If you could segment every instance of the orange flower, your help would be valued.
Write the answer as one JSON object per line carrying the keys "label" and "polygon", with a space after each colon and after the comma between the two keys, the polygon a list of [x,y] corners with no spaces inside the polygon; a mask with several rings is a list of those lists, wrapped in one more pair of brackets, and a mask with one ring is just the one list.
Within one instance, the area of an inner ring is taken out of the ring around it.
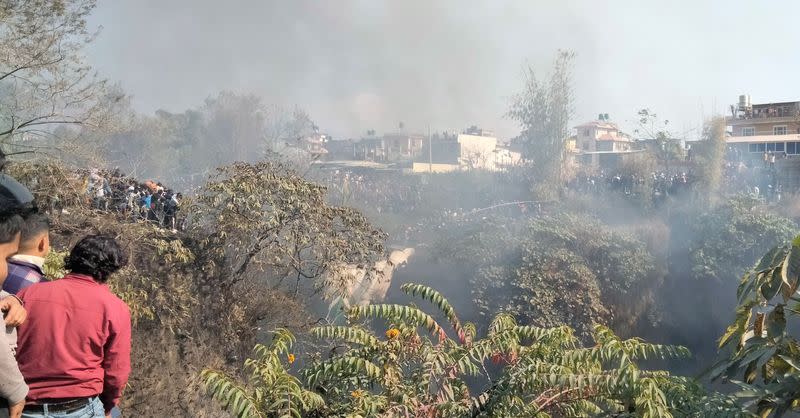
{"label": "orange flower", "polygon": [[363,392],[359,389],[360,390],[356,390],[350,393],[353,398],[360,398],[363,396]]}
{"label": "orange flower", "polygon": [[288,363],[290,364],[294,363],[295,359],[295,355],[290,353],[289,355],[288,353]]}
{"label": "orange flower", "polygon": [[385,334],[387,338],[392,339],[396,338],[399,336],[400,332],[399,330],[395,328],[390,328],[392,329],[387,330]]}

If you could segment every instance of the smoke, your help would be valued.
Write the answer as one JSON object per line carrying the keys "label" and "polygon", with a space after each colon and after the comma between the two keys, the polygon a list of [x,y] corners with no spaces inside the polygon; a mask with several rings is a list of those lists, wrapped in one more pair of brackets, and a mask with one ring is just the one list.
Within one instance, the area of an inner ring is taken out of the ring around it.
{"label": "smoke", "polygon": [[[522,86],[522,68],[529,64],[542,72],[547,71],[558,48],[576,51],[577,120],[583,121],[603,111],[625,125],[641,107],[650,107],[672,121],[677,130],[696,125],[703,115],[721,109],[743,89],[768,100],[784,98],[781,72],[791,77],[790,55],[779,53],[784,64],[772,69],[772,77],[751,77],[761,71],[759,55],[766,47],[755,37],[741,36],[734,22],[764,22],[770,33],[768,51],[783,46],[790,51],[793,36],[789,10],[756,20],[734,4],[702,6],[688,1],[646,6],[627,2],[541,2],[519,1],[482,2],[406,0],[402,1],[345,0],[332,2],[243,0],[221,4],[215,1],[197,0],[119,2],[107,0],[99,5],[90,22],[105,28],[89,50],[89,59],[105,76],[121,81],[126,90],[135,96],[134,105],[146,113],[162,108],[178,113],[223,90],[258,94],[267,103],[305,108],[323,129],[339,137],[360,135],[369,128],[382,132],[396,129],[401,120],[409,130],[425,131],[429,123],[434,131],[457,129],[474,124],[497,131],[503,139],[519,133],[513,123],[502,116],[508,108],[508,98]],[[756,51],[743,61],[740,50]],[[725,26],[710,22],[732,22]]]}

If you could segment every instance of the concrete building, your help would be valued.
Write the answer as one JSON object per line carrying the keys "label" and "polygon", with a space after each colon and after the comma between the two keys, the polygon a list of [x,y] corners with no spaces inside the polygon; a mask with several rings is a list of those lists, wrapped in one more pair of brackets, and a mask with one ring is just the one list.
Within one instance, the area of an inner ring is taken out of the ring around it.
{"label": "concrete building", "polygon": [[575,146],[579,155],[578,160],[584,165],[594,167],[608,167],[617,164],[624,155],[639,151],[635,149],[633,139],[628,135],[622,132],[616,124],[608,121],[607,115],[603,115],[598,120],[592,121],[576,126]]}
{"label": "concrete building", "polygon": [[409,162],[419,155],[422,149],[424,137],[418,134],[409,134],[393,133],[391,134],[386,134],[382,137],[370,136],[355,140],[338,141],[330,146],[336,159],[351,158],[355,160],[362,160],[389,163],[392,162]]}
{"label": "concrete building", "polygon": [[[462,133],[454,136],[435,137],[429,145],[426,140],[419,157],[413,162],[412,172],[444,172],[478,170],[499,171],[519,163],[520,154],[507,148],[500,146],[497,139],[492,132],[480,129],[474,126],[467,129]],[[430,150],[426,149],[430,146]]]}
{"label": "concrete building", "polygon": [[416,134],[390,133],[383,136],[383,144],[388,161],[409,161],[419,155],[422,149],[424,139],[424,135]]}
{"label": "concrete building", "polygon": [[494,153],[497,148],[498,143],[497,138],[490,136],[482,136],[470,134],[458,134],[457,141],[460,149],[459,160],[459,164],[463,167],[468,170],[476,169],[495,170],[495,157]]}
{"label": "concrete building", "polygon": [[757,104],[752,104],[749,95],[741,95],[737,104],[731,106],[731,116],[726,118],[726,123],[730,128],[730,134],[727,138],[728,146],[740,157],[742,161],[749,162],[762,159],[765,152],[771,152],[781,156],[793,157],[800,154],[800,101]]}

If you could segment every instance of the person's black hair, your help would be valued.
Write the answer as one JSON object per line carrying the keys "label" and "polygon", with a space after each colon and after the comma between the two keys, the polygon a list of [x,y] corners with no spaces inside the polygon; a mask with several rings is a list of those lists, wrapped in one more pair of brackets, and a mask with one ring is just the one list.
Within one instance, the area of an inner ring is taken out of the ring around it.
{"label": "person's black hair", "polygon": [[23,219],[21,215],[22,208],[18,205],[4,206],[0,211],[0,244],[4,244],[9,243],[15,239],[20,232],[23,224]]}
{"label": "person's black hair", "polygon": [[30,216],[38,211],[37,210],[33,196],[27,188],[8,175],[0,173],[0,243],[8,243],[15,239],[20,232],[23,225],[23,216]]}
{"label": "person's black hair", "polygon": [[49,231],[50,227],[50,222],[48,217],[46,214],[38,213],[33,213],[25,217],[21,230],[20,242],[25,243],[43,233]]}
{"label": "person's black hair", "polygon": [[114,238],[106,235],[88,235],[80,240],[72,249],[65,261],[65,268],[69,270],[73,273],[88,275],[92,277],[99,282],[104,283],[108,280],[109,276],[123,267],[127,264],[127,256],[124,251]]}

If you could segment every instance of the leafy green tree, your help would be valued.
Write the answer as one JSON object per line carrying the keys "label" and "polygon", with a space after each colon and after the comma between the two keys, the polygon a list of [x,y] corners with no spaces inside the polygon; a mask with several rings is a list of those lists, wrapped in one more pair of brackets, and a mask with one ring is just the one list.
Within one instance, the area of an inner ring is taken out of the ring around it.
{"label": "leafy green tree", "polygon": [[[274,334],[272,341],[269,345],[256,345],[254,352],[257,357],[245,361],[245,367],[248,378],[248,385],[253,388],[252,393],[249,388],[224,373],[207,369],[202,372],[202,378],[210,391],[221,405],[239,417],[262,417],[266,416],[297,417],[303,416],[303,412],[320,408],[325,404],[322,397],[315,393],[303,388],[300,380],[291,374],[287,370],[295,360],[295,355],[291,351],[295,338],[287,329],[277,329]],[[273,412],[265,415],[266,410]]]}
{"label": "leafy green tree", "polygon": [[532,67],[527,69],[525,85],[522,92],[514,96],[507,116],[519,124],[523,130],[514,142],[520,146],[535,185],[534,190],[539,198],[548,199],[556,198],[563,181],[562,174],[566,151],[566,143],[570,135],[570,119],[573,113],[574,94],[572,88],[572,65],[574,53],[561,50],[557,55],[550,78],[543,82],[537,77]]}
{"label": "leafy green tree", "polygon": [[743,276],[737,291],[738,306],[736,312],[736,318],[719,341],[719,347],[727,350],[728,355],[709,372],[712,378],[732,381],[743,389],[737,394],[761,417],[781,417],[787,414],[800,412],[800,343],[795,333],[800,313],[800,235],[790,243],[777,246],[764,255],[758,263]]}
{"label": "leafy green tree", "polygon": [[271,286],[289,290],[296,294],[301,290],[315,292],[324,288],[343,289],[347,284],[347,278],[331,273],[344,264],[370,265],[382,255],[385,236],[380,230],[374,228],[362,214],[352,208],[332,206],[326,203],[326,191],[324,187],[307,181],[298,174],[280,163],[260,162],[255,164],[239,163],[217,169],[217,174],[202,188],[186,210],[191,214],[190,231],[202,238],[200,244],[217,266],[221,266],[222,283],[227,287],[256,276],[266,278]]}
{"label": "leafy green tree", "polygon": [[698,205],[674,209],[669,220],[669,234],[665,240],[670,241],[667,258],[668,274],[654,301],[661,312],[658,333],[675,339],[690,347],[695,355],[694,367],[698,370],[706,369],[716,356],[716,350],[708,342],[708,335],[721,333],[730,321],[731,312],[737,305],[736,295],[737,277],[759,259],[763,250],[785,241],[797,233],[796,225],[790,219],[777,215],[756,200],[746,196],[737,196],[710,208]]}
{"label": "leafy green tree", "polygon": [[300,379],[285,371],[294,358],[284,348],[291,339],[283,329],[277,333],[271,348],[257,347],[257,357],[246,362],[248,371],[246,384],[231,376],[211,369],[203,371],[203,378],[211,394],[229,411],[238,417],[317,416],[386,416],[487,417],[616,416],[637,417],[746,416],[729,397],[706,393],[695,383],[687,379],[674,377],[666,372],[643,369],[638,360],[681,357],[689,355],[685,348],[649,344],[637,339],[620,340],[609,328],[597,325],[593,331],[594,345],[583,348],[568,327],[544,328],[518,325],[512,316],[502,314],[494,318],[485,337],[479,338],[474,325],[461,322],[451,304],[435,289],[410,283],[402,286],[404,292],[433,304],[438,310],[437,316],[449,324],[444,326],[433,316],[414,306],[400,305],[372,305],[353,307],[349,312],[352,321],[366,318],[380,321],[388,326],[384,338],[357,322],[348,326],[322,326],[311,330],[314,335],[333,344],[327,355],[310,354],[307,366],[296,372]]}
{"label": "leafy green tree", "polygon": [[[627,234],[613,230],[598,219],[582,214],[563,214],[529,219],[487,218],[482,221],[451,228],[438,244],[437,256],[468,267],[474,274],[470,279],[473,295],[473,301],[486,321],[497,312],[511,313],[523,324],[542,326],[568,325],[576,329],[581,337],[590,337],[594,322],[606,323],[626,330],[641,316],[653,289],[660,283],[662,276],[655,259],[642,242]],[[631,303],[632,299],[645,301],[645,303]]]}
{"label": "leafy green tree", "polygon": [[731,281],[758,259],[760,251],[764,248],[770,248],[790,238],[796,231],[797,226],[790,220],[766,210],[756,199],[745,196],[737,196],[716,208],[698,215],[689,215],[692,239],[689,243],[688,250],[694,277],[699,280],[713,280],[718,283]]}

